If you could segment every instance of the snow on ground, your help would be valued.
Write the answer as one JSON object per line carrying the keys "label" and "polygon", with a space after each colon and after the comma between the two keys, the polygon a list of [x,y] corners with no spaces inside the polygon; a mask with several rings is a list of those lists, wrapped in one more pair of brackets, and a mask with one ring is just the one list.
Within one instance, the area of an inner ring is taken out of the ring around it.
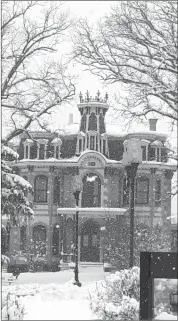
{"label": "snow on ground", "polygon": [[[15,284],[29,284],[33,283],[46,284],[52,283],[63,284],[69,281],[70,281],[74,274],[73,270],[64,270],[66,271],[54,272],[37,272],[33,273],[29,272],[20,274],[17,280],[15,280]],[[107,273],[103,271],[103,266],[97,266],[95,267],[79,267],[79,280],[82,282],[89,282],[96,281],[104,279],[107,274]]]}
{"label": "snow on ground", "polygon": [[172,315],[167,313],[167,312],[163,312],[159,314],[155,319],[156,320],[178,320],[178,319],[177,315]]}
{"label": "snow on ground", "polygon": [[83,284],[81,288],[72,284],[73,280],[72,278],[71,281],[66,283],[62,285],[51,284],[47,285],[40,285],[39,292],[40,293],[29,299],[29,297],[24,300],[25,308],[25,314],[23,320],[91,320],[96,319],[92,313],[90,309],[89,294],[95,287],[95,282]]}
{"label": "snow on ground", "polygon": [[[96,320],[97,316],[93,314],[90,308],[90,295],[93,297],[95,289],[100,287],[107,275],[111,273],[104,273],[102,267],[80,268],[79,273],[79,279],[82,283],[81,288],[73,284],[74,279],[74,275],[73,271],[50,272],[26,273],[21,273],[18,280],[15,280],[14,285],[8,286],[11,290],[12,295],[17,295],[21,293],[20,302],[21,306],[24,306],[24,315],[23,320],[75,320]],[[157,320],[177,320],[177,317],[163,312],[154,319]],[[112,279],[116,276],[112,275]],[[8,289],[4,285],[4,289]]]}
{"label": "snow on ground", "polygon": [[50,272],[25,273],[21,273],[19,277],[10,288],[14,288],[16,293],[35,293],[34,295],[21,297],[21,302],[25,307],[25,314],[23,320],[89,320],[96,319],[92,313],[90,306],[89,295],[96,287],[96,282],[102,282],[108,273],[104,273],[102,265],[97,267],[80,268],[79,273],[79,279],[83,286],[80,287],[73,285],[74,277],[73,271]]}

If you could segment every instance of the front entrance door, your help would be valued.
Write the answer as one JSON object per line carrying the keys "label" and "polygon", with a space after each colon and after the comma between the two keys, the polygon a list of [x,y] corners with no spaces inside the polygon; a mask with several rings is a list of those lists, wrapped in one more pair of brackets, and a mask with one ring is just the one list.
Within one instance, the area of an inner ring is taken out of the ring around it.
{"label": "front entrance door", "polygon": [[93,221],[92,220],[88,220],[86,223],[85,222],[81,231],[81,261],[88,262],[98,262],[99,260],[99,252],[100,254],[99,245],[99,225]]}

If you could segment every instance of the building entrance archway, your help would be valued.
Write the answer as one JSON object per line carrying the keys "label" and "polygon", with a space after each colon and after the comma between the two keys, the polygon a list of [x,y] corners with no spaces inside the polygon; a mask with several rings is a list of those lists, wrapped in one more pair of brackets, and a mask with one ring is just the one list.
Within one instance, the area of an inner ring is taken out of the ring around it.
{"label": "building entrance archway", "polygon": [[99,246],[100,244],[100,229],[99,224],[95,222],[92,220],[87,220],[83,225],[82,229],[81,230],[81,261],[88,262],[99,262],[100,250]]}

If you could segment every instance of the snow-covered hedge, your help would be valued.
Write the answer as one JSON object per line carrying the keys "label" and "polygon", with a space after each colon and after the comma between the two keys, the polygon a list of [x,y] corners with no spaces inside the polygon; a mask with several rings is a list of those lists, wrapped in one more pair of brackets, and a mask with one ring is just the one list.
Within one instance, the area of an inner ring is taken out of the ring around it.
{"label": "snow-covered hedge", "polygon": [[138,267],[134,267],[130,270],[123,270],[115,273],[108,276],[104,282],[102,281],[98,284],[95,292],[90,297],[90,305],[92,310],[98,319],[107,320],[137,320],[139,311],[139,274],[140,272]]}
{"label": "snow-covered hedge", "polygon": [[39,292],[39,285],[34,284],[28,286],[24,285],[16,285],[2,286],[2,302],[1,306],[2,314],[1,312],[2,318],[2,320],[23,320],[24,315],[26,311],[25,310],[25,301],[29,296],[33,296]]}
{"label": "snow-covered hedge", "polygon": [[[133,267],[132,269],[126,270],[122,270],[106,277],[106,280],[98,282],[96,288],[94,292],[90,293],[90,306],[97,319],[108,320],[139,320],[139,311],[140,289],[140,271],[139,267]],[[169,296],[171,292],[176,292],[177,288],[177,283],[170,280],[160,279],[156,279],[154,288],[155,300],[155,316],[157,316],[160,312],[165,311],[169,311]]]}

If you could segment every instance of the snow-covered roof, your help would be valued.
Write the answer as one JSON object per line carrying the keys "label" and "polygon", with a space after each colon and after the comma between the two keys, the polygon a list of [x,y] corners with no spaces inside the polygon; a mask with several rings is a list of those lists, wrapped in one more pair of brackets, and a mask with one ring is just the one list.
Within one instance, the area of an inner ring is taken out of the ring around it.
{"label": "snow-covered roof", "polygon": [[24,144],[33,144],[33,140],[28,138],[24,141]]}
{"label": "snow-covered roof", "polygon": [[[165,140],[167,139],[167,135],[164,133],[159,132],[155,131],[146,130],[134,131],[123,131],[121,127],[120,126],[116,124],[106,123],[106,133],[108,136],[121,137],[133,135],[133,136],[137,136],[137,135],[141,136],[141,135],[145,137],[147,135],[152,137],[152,136],[156,138],[156,137],[160,137],[161,140]],[[75,135],[79,133],[79,125],[78,123],[74,123],[65,126],[63,131],[60,132],[61,135]]]}
{"label": "snow-covered roof", "polygon": [[150,144],[152,145],[150,146],[156,146],[160,147],[164,145],[160,142],[161,141],[156,140]]}
{"label": "snow-covered roof", "polygon": [[55,144],[53,145],[58,144],[62,144],[62,143],[61,139],[56,137],[56,138],[53,139],[51,143],[51,144]]}

